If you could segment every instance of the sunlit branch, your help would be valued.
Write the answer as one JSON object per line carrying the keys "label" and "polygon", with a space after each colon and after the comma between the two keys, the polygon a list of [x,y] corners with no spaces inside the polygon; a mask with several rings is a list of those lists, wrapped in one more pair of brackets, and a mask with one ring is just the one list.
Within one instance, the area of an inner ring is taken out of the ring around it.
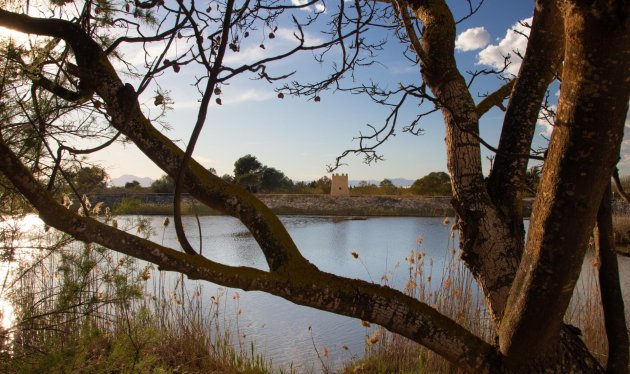
{"label": "sunlit branch", "polygon": [[513,79],[503,85],[497,90],[491,94],[487,96],[477,105],[476,110],[478,117],[481,117],[493,107],[496,106],[504,110],[501,106],[503,101],[509,96],[514,84],[515,80]]}

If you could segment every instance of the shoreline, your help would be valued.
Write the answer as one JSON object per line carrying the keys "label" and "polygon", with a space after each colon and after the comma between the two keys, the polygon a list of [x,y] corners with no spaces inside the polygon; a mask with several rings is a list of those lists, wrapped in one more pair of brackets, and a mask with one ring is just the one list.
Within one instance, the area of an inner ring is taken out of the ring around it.
{"label": "shoreline", "polygon": [[[450,204],[451,197],[398,196],[386,195],[362,196],[341,196],[290,194],[257,194],[256,196],[276,214],[283,215],[364,217],[380,216],[391,217],[439,217],[452,216],[456,213]],[[172,215],[173,205],[173,194],[95,194],[89,197],[92,203],[102,202],[117,214]],[[221,213],[195,202],[187,195],[183,195],[183,214],[216,215]]]}
{"label": "shoreline", "polygon": [[[255,194],[258,198],[276,214],[281,215],[327,216],[354,217],[453,217],[456,213],[451,205],[452,196],[380,195],[356,196],[341,196],[298,194]],[[102,202],[117,214],[172,215],[173,211],[173,194],[141,193],[125,193],[111,194],[103,193],[89,196],[92,203]],[[183,194],[182,215],[221,215],[221,213],[206,206],[196,202],[187,194]],[[524,216],[529,217],[532,201],[527,198],[524,202]]]}

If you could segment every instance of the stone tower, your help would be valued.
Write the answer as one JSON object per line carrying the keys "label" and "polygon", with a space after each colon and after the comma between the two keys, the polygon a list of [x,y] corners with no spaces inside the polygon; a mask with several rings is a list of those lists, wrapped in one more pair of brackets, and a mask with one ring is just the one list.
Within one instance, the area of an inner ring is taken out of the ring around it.
{"label": "stone tower", "polygon": [[331,187],[331,196],[349,196],[348,179],[348,174],[332,174]]}

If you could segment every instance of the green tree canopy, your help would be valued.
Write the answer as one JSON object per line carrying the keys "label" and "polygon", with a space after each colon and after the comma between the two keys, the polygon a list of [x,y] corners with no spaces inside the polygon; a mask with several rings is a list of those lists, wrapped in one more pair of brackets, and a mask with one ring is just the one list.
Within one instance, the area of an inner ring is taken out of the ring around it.
{"label": "green tree canopy", "polygon": [[174,181],[169,175],[163,175],[158,179],[153,182],[150,187],[151,190],[156,193],[173,193],[175,188]]}
{"label": "green tree canopy", "polygon": [[109,176],[105,169],[94,164],[93,166],[81,167],[70,173],[70,178],[78,193],[88,193],[97,192],[106,188],[109,180]]}
{"label": "green tree canopy", "polygon": [[417,180],[412,184],[411,189],[414,194],[427,196],[431,195],[440,196],[446,196],[451,195],[451,184],[449,175],[444,172],[432,172]]}
{"label": "green tree canopy", "polygon": [[141,187],[140,183],[136,180],[134,180],[130,182],[126,182],[124,186],[125,189],[137,189]]}
{"label": "green tree canopy", "polygon": [[234,175],[237,179],[242,176],[248,174],[257,174],[263,170],[263,164],[258,161],[258,159],[250,154],[247,154],[237,160],[234,164]]}
{"label": "green tree canopy", "polygon": [[261,174],[261,188],[263,192],[272,192],[277,191],[286,190],[290,189],[293,185],[292,180],[287,177],[284,173],[272,167],[264,167]]}

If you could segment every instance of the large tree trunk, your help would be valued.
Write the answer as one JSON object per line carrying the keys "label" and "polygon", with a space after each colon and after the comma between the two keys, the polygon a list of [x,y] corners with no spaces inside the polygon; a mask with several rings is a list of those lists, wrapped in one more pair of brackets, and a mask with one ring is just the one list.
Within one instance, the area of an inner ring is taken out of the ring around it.
{"label": "large tree trunk", "polygon": [[[458,219],[462,257],[483,289],[492,317],[498,322],[503,311],[511,284],[518,265],[518,257],[514,255],[522,245],[512,234],[509,226],[500,216],[491,201],[482,171],[478,117],[475,104],[463,78],[459,72],[454,58],[455,24],[447,5],[442,1],[412,3],[412,7],[417,17],[422,20],[425,27],[421,45],[423,58],[421,62],[423,78],[441,103],[446,130],[447,165],[450,173],[453,189],[453,205],[458,215]],[[407,33],[414,32],[408,28]]]}
{"label": "large tree trunk", "polygon": [[[526,171],[530,159],[529,155],[541,105],[550,83],[561,68],[563,44],[562,18],[554,1],[537,1],[526,51],[508,103],[498,148],[488,180],[489,191],[494,204],[501,215],[511,228],[511,234],[516,243],[524,244],[523,209],[522,201]],[[520,259],[523,248],[516,248],[514,255]]]}
{"label": "large tree trunk", "polygon": [[[550,49],[535,59],[526,58],[519,79],[527,85],[516,82],[505,126],[499,168],[493,172],[495,200],[490,198],[481,170],[477,119],[473,100],[453,60],[454,22],[446,5],[442,1],[412,2],[413,10],[426,28],[422,36],[422,73],[425,81],[440,101],[445,122],[448,165],[453,184],[453,202],[459,218],[462,255],[483,289],[496,321],[500,322],[499,339],[510,370],[523,371],[543,369],[590,372],[602,369],[570,328],[560,333],[562,320],[583,260],[587,239],[593,225],[605,181],[609,178],[619,150],[627,104],[627,54],[627,33],[622,30],[624,21],[614,10],[605,15],[596,6],[580,8],[566,2],[562,4],[566,43],[562,95],[560,100],[559,125],[553,138],[531,221],[527,253],[517,272],[524,241],[521,232],[520,193],[527,163],[523,156],[529,149],[534,131],[538,107],[557,64],[562,38],[555,35],[558,31],[554,2],[537,3],[535,23],[539,32],[533,32],[528,51],[544,47]],[[598,81],[611,66],[615,67],[614,77],[603,82]],[[606,37],[615,39],[612,43],[600,44]]]}

